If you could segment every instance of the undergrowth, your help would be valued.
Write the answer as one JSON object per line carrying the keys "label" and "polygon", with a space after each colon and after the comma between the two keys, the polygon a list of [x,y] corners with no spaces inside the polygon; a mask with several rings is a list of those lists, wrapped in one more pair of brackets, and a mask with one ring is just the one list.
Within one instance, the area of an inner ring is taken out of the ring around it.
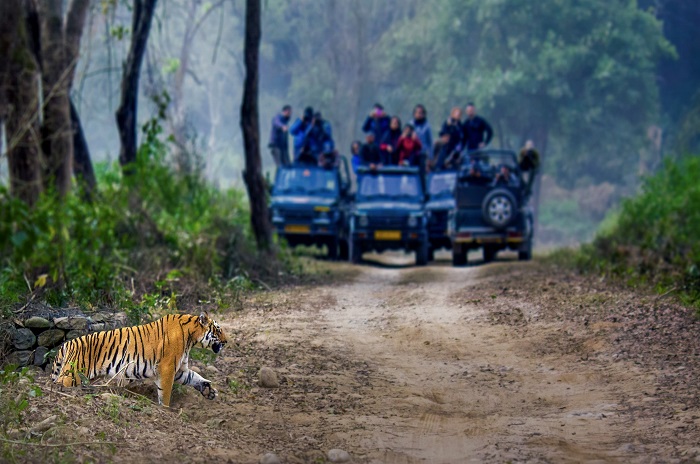
{"label": "undergrowth", "polygon": [[249,211],[243,192],[236,189],[221,190],[208,183],[199,171],[180,173],[169,162],[169,143],[162,133],[159,119],[153,119],[143,126],[144,137],[136,161],[126,176],[118,164],[97,165],[98,193],[88,202],[84,194],[76,191],[61,199],[48,192],[32,207],[12,197],[6,187],[0,185],[0,308],[6,317],[12,309],[32,301],[42,301],[54,307],[77,306],[87,310],[104,307],[126,309],[133,324],[146,319],[153,313],[204,305],[209,309],[237,306],[241,292],[265,282],[273,283],[291,267],[291,255],[283,251],[274,259],[259,259],[249,227]]}
{"label": "undergrowth", "polygon": [[640,194],[623,202],[620,208],[599,232],[594,241],[573,254],[560,253],[555,259],[572,259],[579,268],[621,278],[631,284],[654,286],[659,293],[676,293],[684,304],[700,308],[700,220],[700,157],[688,156],[675,162],[670,161],[665,164],[661,171],[645,180]]}

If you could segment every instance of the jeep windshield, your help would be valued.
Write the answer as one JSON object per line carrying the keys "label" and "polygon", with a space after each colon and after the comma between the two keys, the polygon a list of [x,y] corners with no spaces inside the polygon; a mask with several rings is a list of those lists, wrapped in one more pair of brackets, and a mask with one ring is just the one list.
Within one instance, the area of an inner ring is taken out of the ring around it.
{"label": "jeep windshield", "polygon": [[315,167],[293,167],[280,170],[277,176],[273,191],[273,195],[287,195],[292,194],[311,195],[334,196],[338,194],[337,177],[335,170],[328,170]]}
{"label": "jeep windshield", "polygon": [[416,174],[378,173],[374,174],[367,174],[360,176],[357,197],[358,200],[370,201],[377,200],[395,200],[414,201],[418,202],[422,201],[422,189],[420,179]]}
{"label": "jeep windshield", "polygon": [[428,188],[428,192],[431,198],[452,197],[457,177],[457,172],[440,172],[431,175],[430,178]]}

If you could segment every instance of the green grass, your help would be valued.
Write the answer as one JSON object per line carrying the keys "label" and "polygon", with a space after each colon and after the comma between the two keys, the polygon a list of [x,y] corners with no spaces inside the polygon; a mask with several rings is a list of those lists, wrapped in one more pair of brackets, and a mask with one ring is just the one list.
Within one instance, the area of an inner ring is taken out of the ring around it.
{"label": "green grass", "polygon": [[660,172],[645,180],[640,193],[636,196],[623,201],[621,207],[607,218],[592,243],[585,245],[573,255],[562,252],[554,255],[553,259],[563,261],[573,261],[582,269],[618,277],[633,285],[643,285],[651,287],[661,293],[674,293],[686,304],[700,308],[700,157],[689,156],[674,162],[668,161]]}

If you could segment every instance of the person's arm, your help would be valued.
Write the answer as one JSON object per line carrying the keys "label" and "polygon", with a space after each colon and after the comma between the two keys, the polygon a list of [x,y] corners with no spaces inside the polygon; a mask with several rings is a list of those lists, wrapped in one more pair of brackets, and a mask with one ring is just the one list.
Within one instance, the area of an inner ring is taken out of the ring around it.
{"label": "person's arm", "polygon": [[285,125],[281,120],[279,113],[278,115],[277,115],[273,118],[272,123],[273,128],[279,129],[282,130],[285,126]]}
{"label": "person's arm", "polygon": [[426,127],[427,125],[426,133],[425,137],[427,146],[425,147],[424,148],[428,159],[431,159],[433,155],[433,143],[432,132],[430,126],[429,127],[427,120],[426,122]]}
{"label": "person's arm", "polygon": [[368,116],[365,121],[362,127],[362,131],[365,133],[368,133],[372,131],[372,126],[373,118]]}

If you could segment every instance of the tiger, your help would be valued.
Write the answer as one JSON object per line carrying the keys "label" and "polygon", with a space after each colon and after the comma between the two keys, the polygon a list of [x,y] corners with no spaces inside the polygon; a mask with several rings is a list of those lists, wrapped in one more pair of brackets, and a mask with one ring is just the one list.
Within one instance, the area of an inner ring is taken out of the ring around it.
{"label": "tiger", "polygon": [[211,382],[188,368],[189,351],[195,346],[207,348],[218,354],[227,343],[227,338],[217,322],[203,312],[199,315],[169,315],[147,324],[88,334],[66,342],[60,347],[53,364],[51,377],[54,383],[67,387],[78,386],[84,381],[103,376],[110,378],[131,379],[155,378],[159,404],[169,408],[174,382],[193,387],[209,400],[216,399],[217,390],[212,387]]}

